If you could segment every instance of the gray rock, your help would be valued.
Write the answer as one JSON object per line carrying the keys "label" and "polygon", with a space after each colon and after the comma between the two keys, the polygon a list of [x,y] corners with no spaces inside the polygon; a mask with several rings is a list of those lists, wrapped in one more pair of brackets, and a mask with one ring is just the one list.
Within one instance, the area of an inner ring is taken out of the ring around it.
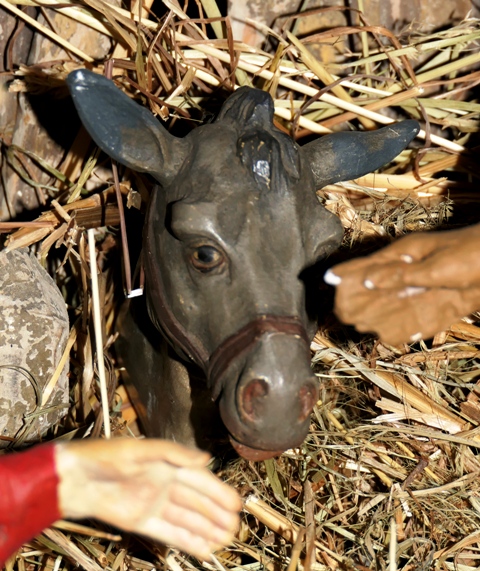
{"label": "gray rock", "polygon": [[47,402],[41,407],[43,393],[56,369],[65,348],[69,333],[69,323],[64,299],[53,280],[28,250],[0,251],[0,448],[4,448],[13,442],[16,447],[25,442],[37,441],[68,412],[68,360]]}

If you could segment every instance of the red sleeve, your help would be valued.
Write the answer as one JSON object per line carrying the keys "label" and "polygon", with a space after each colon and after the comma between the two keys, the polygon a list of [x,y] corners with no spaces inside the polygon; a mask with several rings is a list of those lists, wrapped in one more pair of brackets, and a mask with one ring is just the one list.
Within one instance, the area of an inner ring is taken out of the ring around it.
{"label": "red sleeve", "polygon": [[54,445],[49,444],[35,447],[25,452],[7,454],[0,457],[0,569],[8,557],[24,543],[40,533],[44,529],[60,518],[57,495],[58,478],[55,466]]}

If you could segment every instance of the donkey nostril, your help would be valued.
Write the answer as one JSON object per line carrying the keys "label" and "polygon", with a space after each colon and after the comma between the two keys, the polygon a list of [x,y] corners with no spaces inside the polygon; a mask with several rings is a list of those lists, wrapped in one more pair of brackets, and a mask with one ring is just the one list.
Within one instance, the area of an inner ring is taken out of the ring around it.
{"label": "donkey nostril", "polygon": [[299,392],[300,408],[300,413],[299,422],[302,422],[308,418],[312,411],[317,401],[317,391],[315,386],[311,384],[306,384],[301,388]]}
{"label": "donkey nostril", "polygon": [[241,409],[244,414],[249,420],[253,421],[261,416],[262,410],[262,399],[268,395],[269,389],[268,382],[264,379],[258,378],[260,379],[254,379],[247,384],[242,391],[241,400]]}

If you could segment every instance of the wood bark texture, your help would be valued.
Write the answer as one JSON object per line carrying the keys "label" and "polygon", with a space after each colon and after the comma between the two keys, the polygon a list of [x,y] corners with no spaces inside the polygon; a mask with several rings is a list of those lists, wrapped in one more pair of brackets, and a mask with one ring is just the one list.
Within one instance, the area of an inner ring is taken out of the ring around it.
{"label": "wood bark texture", "polygon": [[[13,76],[0,78],[0,93],[2,100],[0,119],[0,135],[6,145],[12,144],[36,154],[53,167],[58,167],[75,136],[79,126],[72,105],[67,98],[57,99],[54,93],[48,92],[44,94],[8,93],[8,86]],[[31,34],[26,27],[15,37],[15,26],[22,26],[4,10],[0,9],[0,25],[5,25],[0,35],[0,49],[5,48],[7,54],[12,51],[12,65],[15,69],[21,64],[31,66],[56,62],[60,65],[64,62],[75,62],[74,57],[62,48],[39,33]],[[5,159],[7,148],[4,144],[0,174],[0,220],[11,220],[24,210],[33,210],[40,207],[45,201],[44,191],[40,188],[35,189],[22,178],[17,173]],[[41,13],[37,20],[48,28],[51,24],[59,35],[97,60],[103,60],[112,46],[109,38],[53,10],[45,9],[49,23]],[[33,179],[43,184],[51,183],[49,175],[39,168],[25,156],[23,160]]]}

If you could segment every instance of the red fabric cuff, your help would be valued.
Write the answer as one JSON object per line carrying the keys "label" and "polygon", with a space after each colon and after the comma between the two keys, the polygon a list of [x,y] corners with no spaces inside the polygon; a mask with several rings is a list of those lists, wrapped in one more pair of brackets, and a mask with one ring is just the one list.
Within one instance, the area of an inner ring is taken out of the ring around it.
{"label": "red fabric cuff", "polygon": [[7,454],[0,457],[0,568],[10,555],[24,543],[32,538],[61,517],[59,512],[57,490],[59,480],[56,472],[54,452],[54,445],[49,444],[35,447],[25,452]]}

